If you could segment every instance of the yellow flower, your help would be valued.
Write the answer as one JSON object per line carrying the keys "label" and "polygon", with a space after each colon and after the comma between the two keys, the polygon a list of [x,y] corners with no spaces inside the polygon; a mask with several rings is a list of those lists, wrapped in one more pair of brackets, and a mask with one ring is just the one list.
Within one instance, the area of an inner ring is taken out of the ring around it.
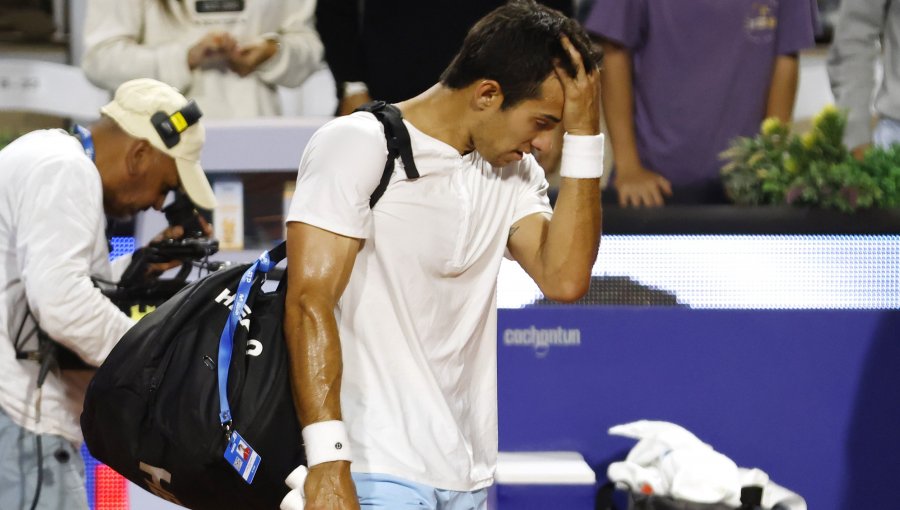
{"label": "yellow flower", "polygon": [[789,173],[796,173],[799,168],[797,161],[791,157],[786,157],[784,161],[784,166],[785,170]]}
{"label": "yellow flower", "polygon": [[779,132],[783,125],[781,121],[776,117],[769,117],[764,120],[761,125],[761,133],[766,136],[771,136]]}
{"label": "yellow flower", "polygon": [[768,170],[763,168],[764,169],[758,169],[756,172],[757,177],[761,179],[765,179],[768,175]]}
{"label": "yellow flower", "polygon": [[824,107],[820,111],[813,119],[813,126],[817,128],[828,118],[833,118],[841,114],[837,107],[833,104],[829,104]]}
{"label": "yellow flower", "polygon": [[817,141],[818,137],[818,134],[816,130],[811,130],[803,135],[801,140],[804,146],[809,149],[813,147]]}

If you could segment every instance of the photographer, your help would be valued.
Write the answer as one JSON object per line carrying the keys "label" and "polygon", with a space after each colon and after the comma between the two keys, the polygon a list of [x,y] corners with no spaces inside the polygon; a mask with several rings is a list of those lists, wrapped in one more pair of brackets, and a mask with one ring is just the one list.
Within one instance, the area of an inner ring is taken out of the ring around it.
{"label": "photographer", "polygon": [[[0,152],[0,371],[0,508],[11,510],[34,508],[87,509],[83,464],[77,446],[82,440],[78,419],[90,371],[51,369],[48,374],[33,354],[46,352],[42,347],[55,344],[37,338],[49,338],[90,365],[99,365],[133,322],[106,298],[91,280],[113,280],[105,231],[105,215],[124,218],[151,207],[160,210],[169,191],[183,188],[197,207],[213,209],[215,198],[198,161],[205,136],[198,108],[172,87],[154,80],[138,79],[120,85],[113,100],[101,109],[102,118],[87,129],[76,126],[74,136],[61,130],[40,130],[22,136]],[[180,228],[171,228],[162,235],[180,237]]]}

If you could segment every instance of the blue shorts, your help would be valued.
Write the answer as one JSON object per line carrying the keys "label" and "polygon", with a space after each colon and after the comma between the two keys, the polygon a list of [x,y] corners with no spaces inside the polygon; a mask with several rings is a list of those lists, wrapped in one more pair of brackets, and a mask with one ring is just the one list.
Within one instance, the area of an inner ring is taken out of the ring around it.
{"label": "blue shorts", "polygon": [[[35,447],[35,435],[14,423],[4,411],[0,408],[0,510],[30,510],[33,501],[37,479],[37,459]],[[87,496],[84,473],[84,462],[78,449],[73,444],[59,436],[51,435],[42,435],[42,462],[43,480],[37,510],[88,510]]]}
{"label": "blue shorts", "polygon": [[471,492],[466,492],[443,490],[405,480],[400,478],[382,474],[362,473],[352,473],[362,510],[420,509],[425,510],[486,510],[488,490],[484,489]]}

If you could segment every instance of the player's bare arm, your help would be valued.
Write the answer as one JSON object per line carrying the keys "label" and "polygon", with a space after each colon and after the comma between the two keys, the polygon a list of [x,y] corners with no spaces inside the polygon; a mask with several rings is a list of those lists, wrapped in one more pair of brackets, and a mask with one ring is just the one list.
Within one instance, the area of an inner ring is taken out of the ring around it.
{"label": "player's bare arm", "polygon": [[[291,378],[295,404],[300,422],[304,426],[324,421],[341,420],[340,394],[342,370],[341,347],[334,310],[348,282],[361,240],[342,236],[303,223],[293,222],[288,224],[287,249],[289,266],[284,328],[291,364]],[[306,510],[357,510],[359,506],[354,486],[350,474],[350,463],[345,461],[332,461],[312,466],[305,483]]]}
{"label": "player's bare arm", "polygon": [[[601,229],[600,184],[598,178],[562,178],[558,199],[552,218],[542,214],[530,215],[516,222],[511,229],[508,246],[513,256],[535,281],[546,297],[560,301],[574,301],[581,297],[589,287],[591,270],[597,255]],[[562,41],[578,71],[574,77],[558,66],[555,72],[563,86],[565,99],[562,122],[568,134],[587,136],[600,134],[599,71],[594,68],[586,69],[580,54],[576,51],[567,38],[563,37]]]}

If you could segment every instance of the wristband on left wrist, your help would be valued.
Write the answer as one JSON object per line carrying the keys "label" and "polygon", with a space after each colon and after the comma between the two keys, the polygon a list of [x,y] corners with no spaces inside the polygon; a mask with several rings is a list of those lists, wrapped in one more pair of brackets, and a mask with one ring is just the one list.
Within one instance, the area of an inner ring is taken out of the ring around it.
{"label": "wristband on left wrist", "polygon": [[560,166],[560,176],[566,178],[597,179],[602,177],[604,169],[604,145],[605,139],[603,134],[595,135],[576,135],[565,133]]}

